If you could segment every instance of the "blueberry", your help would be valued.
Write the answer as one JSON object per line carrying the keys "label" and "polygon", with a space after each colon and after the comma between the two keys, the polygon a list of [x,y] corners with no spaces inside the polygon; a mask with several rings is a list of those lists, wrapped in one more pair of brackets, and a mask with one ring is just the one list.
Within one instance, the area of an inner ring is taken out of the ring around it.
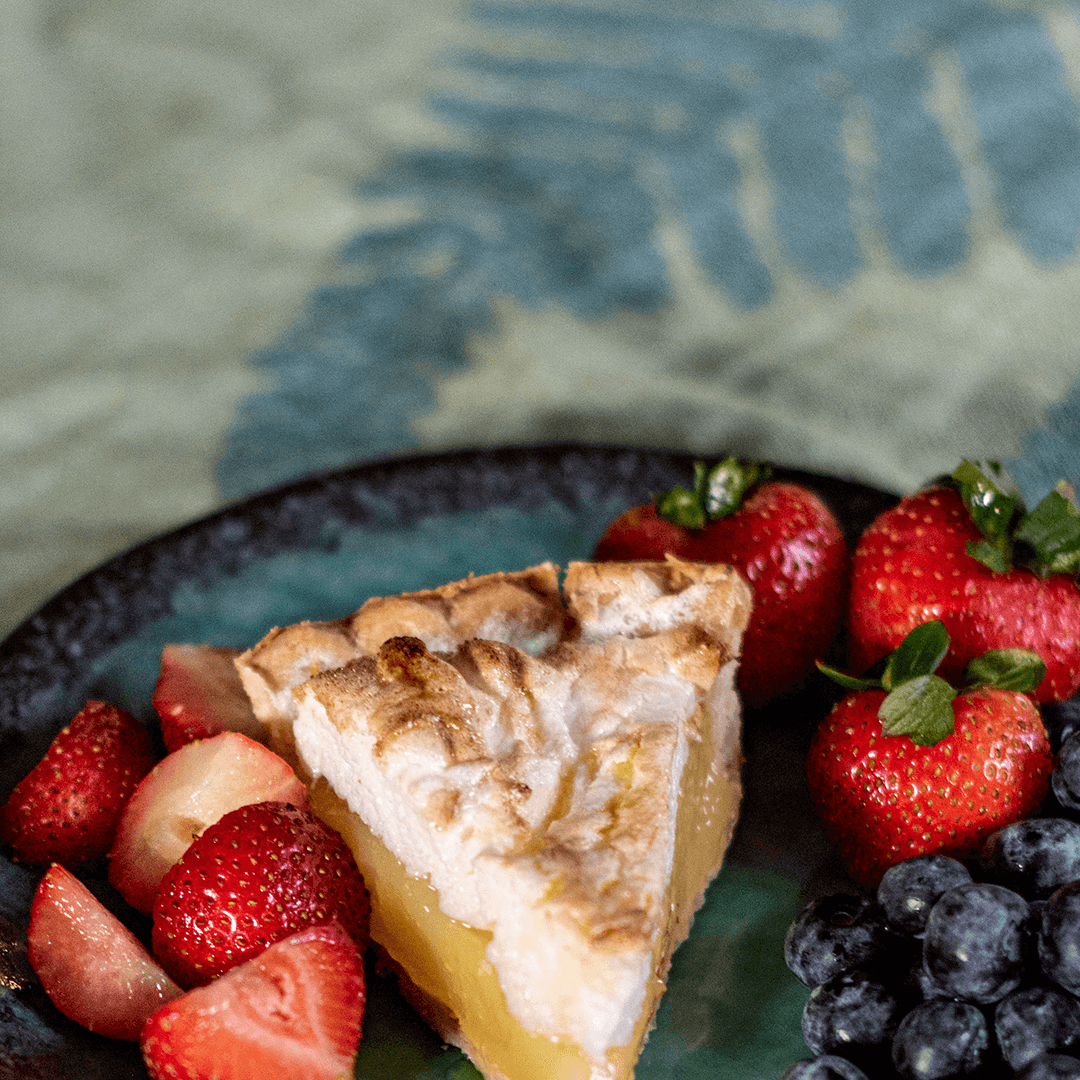
{"label": "blueberry", "polygon": [[1074,729],[1063,741],[1055,758],[1051,779],[1052,790],[1059,803],[1064,807],[1071,810],[1080,810],[1080,730]]}
{"label": "blueberry", "polygon": [[1052,748],[1056,751],[1060,748],[1070,735],[1080,730],[1080,694],[1060,703],[1048,703],[1041,708],[1044,722]]}
{"label": "blueberry", "polygon": [[779,1080],[868,1080],[866,1074],[853,1063],[842,1057],[830,1054],[800,1060],[788,1068],[781,1076]]}
{"label": "blueberry", "polygon": [[925,963],[920,962],[916,967],[914,973],[914,983],[923,1000],[927,1001],[942,998],[950,998],[952,995],[936,982],[926,969]]}
{"label": "blueberry", "polygon": [[894,938],[885,927],[879,910],[865,898],[844,894],[834,894],[811,901],[798,911],[787,932],[784,944],[784,956],[788,967],[805,986],[814,988],[842,971],[869,967],[874,960],[889,950]]}
{"label": "blueberry", "polygon": [[909,1001],[898,989],[880,982],[864,971],[840,972],[813,990],[803,1012],[802,1029],[807,1044],[814,1054],[837,1053],[862,1063],[869,1051],[888,1046],[899,1022],[907,1010]]}
{"label": "blueberry", "polygon": [[1080,1080],[1080,1059],[1061,1054],[1047,1053],[1036,1058],[1016,1074],[1018,1080]]}
{"label": "blueberry", "polygon": [[976,1004],[987,1004],[997,1001],[1019,985],[1024,971],[1024,939],[1030,906],[1020,895],[1004,887],[992,884],[966,884],[949,889],[935,903],[928,916],[923,943],[923,963],[930,978],[946,995]]}
{"label": "blueberry", "polygon": [[1001,1055],[1014,1070],[1019,1070],[1042,1053],[1071,1050],[1080,1044],[1080,1000],[1067,993],[1045,986],[1037,985],[1017,989],[997,1003],[994,1013],[994,1026]]}
{"label": "blueberry", "polygon": [[887,925],[898,931],[914,934],[922,933],[930,909],[939,897],[950,888],[973,881],[965,865],[954,858],[936,854],[911,857],[889,868],[882,878],[878,888],[877,899],[883,911]]}
{"label": "blueberry", "polygon": [[1057,887],[1080,878],[1080,823],[1063,818],[1043,818],[1019,821],[995,832],[985,842],[980,854],[980,865],[990,879],[1031,899],[1048,896]]}
{"label": "blueberry", "polygon": [[1023,947],[1025,955],[1025,971],[1020,986],[1041,985],[1048,982],[1041,962],[1039,942],[1042,928],[1042,914],[1049,901],[1045,899],[1030,901],[1029,908],[1031,915],[1025,927]]}
{"label": "blueberry", "polygon": [[1080,881],[1060,887],[1053,893],[1042,907],[1038,935],[1038,956],[1044,973],[1056,983],[1071,993],[1080,995]]}
{"label": "blueberry", "polygon": [[987,1021],[982,1011],[974,1005],[949,999],[941,999],[922,1003],[907,1014],[900,1023],[892,1043],[892,1060],[895,1068],[905,1080],[934,1080],[970,1074],[982,1066],[990,1043]]}

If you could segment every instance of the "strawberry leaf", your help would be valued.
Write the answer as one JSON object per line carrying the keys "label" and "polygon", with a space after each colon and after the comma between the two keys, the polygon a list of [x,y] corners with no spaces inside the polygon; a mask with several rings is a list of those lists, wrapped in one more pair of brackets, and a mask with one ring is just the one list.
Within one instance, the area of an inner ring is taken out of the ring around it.
{"label": "strawberry leaf", "polygon": [[952,479],[956,482],[960,495],[984,540],[967,545],[967,554],[996,572],[1006,572],[1012,565],[1012,532],[1017,515],[1022,512],[1022,500],[1003,489],[1009,483],[996,462],[988,462],[985,468],[965,459],[952,475]]}
{"label": "strawberry leaf", "polygon": [[965,550],[969,556],[994,571],[1000,573],[1008,573],[1012,567],[1012,551],[1011,546],[1003,542],[992,544],[986,541],[974,541],[967,544]]}
{"label": "strawberry leaf", "polygon": [[890,692],[880,706],[878,715],[882,721],[884,734],[891,736],[906,735],[919,746],[934,746],[954,731],[955,718],[952,703],[957,691],[938,675],[928,674],[909,679]]}
{"label": "strawberry leaf", "polygon": [[1046,674],[1046,665],[1038,654],[1027,650],[1013,648],[1009,649],[993,650],[969,662],[964,673],[970,685],[1031,693],[1042,681]]}
{"label": "strawberry leaf", "polygon": [[911,679],[932,674],[943,660],[949,645],[949,635],[942,621],[933,620],[916,627],[908,633],[896,650],[888,657],[880,685],[890,692]]}
{"label": "strawberry leaf", "polygon": [[859,690],[876,689],[881,687],[881,680],[875,679],[863,678],[849,675],[821,661],[816,661],[816,665],[819,671],[844,688],[852,690]]}
{"label": "strawberry leaf", "polygon": [[851,690],[882,689],[892,691],[910,680],[932,674],[940,664],[949,648],[949,635],[941,620],[933,620],[916,627],[910,631],[890,655],[870,668],[870,672],[882,671],[879,677],[873,675],[855,676],[842,672],[821,661],[816,662],[817,669],[844,688]]}
{"label": "strawberry leaf", "polygon": [[1032,569],[1044,574],[1057,573],[1076,573],[1080,568],[1080,511],[1061,491],[1053,490],[1022,520],[1016,531],[1016,539],[1023,542],[1031,550],[1028,562]]}
{"label": "strawberry leaf", "polygon": [[659,497],[656,504],[658,516],[672,523],[687,529],[701,529],[705,523],[705,513],[699,496],[687,488],[675,487]]}
{"label": "strawberry leaf", "polygon": [[978,464],[964,459],[951,478],[982,538],[966,545],[967,554],[995,572],[1005,573],[1011,570],[1014,560],[1042,575],[1057,573],[1080,574],[1080,509],[1076,506],[1071,488],[1063,482],[1029,512],[1011,480],[996,461]]}
{"label": "strawberry leaf", "polygon": [[735,512],[741,505],[747,491],[764,479],[769,470],[767,466],[751,461],[741,461],[734,457],[728,457],[719,462],[703,476],[702,501],[709,519],[716,520]]}
{"label": "strawberry leaf", "polygon": [[958,486],[961,496],[981,534],[992,544],[1008,536],[1017,512],[1022,510],[1022,503],[1019,497],[1004,490],[1009,481],[996,462],[987,462],[984,467],[965,459],[952,475]]}
{"label": "strawberry leaf", "polygon": [[658,516],[683,528],[700,529],[709,521],[728,516],[740,508],[747,492],[766,478],[771,470],[768,465],[728,456],[709,468],[703,461],[696,461],[693,466],[694,474],[692,488],[676,487],[658,497],[655,501]]}

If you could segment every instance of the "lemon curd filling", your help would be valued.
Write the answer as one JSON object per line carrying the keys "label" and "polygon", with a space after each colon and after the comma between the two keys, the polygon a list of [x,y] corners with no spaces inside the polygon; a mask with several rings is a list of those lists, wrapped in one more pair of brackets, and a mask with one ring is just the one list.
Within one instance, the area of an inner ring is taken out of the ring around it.
{"label": "lemon curd filling", "polygon": [[[312,807],[330,826],[338,830],[354,852],[372,897],[371,935],[399,975],[405,995],[443,1036],[466,1051],[485,1076],[503,1075],[517,1080],[588,1079],[592,1074],[588,1060],[576,1045],[528,1033],[508,1010],[499,979],[486,954],[492,934],[448,917],[440,910],[438,892],[426,882],[408,875],[403,865],[323,782],[312,789]],[[624,1075],[628,1049],[613,1051],[615,1076]]]}

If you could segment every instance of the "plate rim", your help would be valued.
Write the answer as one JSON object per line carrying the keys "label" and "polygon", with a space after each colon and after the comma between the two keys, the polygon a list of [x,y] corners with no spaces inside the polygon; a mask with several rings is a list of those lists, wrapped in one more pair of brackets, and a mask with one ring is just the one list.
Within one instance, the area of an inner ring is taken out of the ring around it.
{"label": "plate rim", "polygon": [[[486,505],[540,505],[521,489],[511,501],[504,498],[511,484],[543,472],[546,496],[564,487],[568,502],[581,501],[580,493],[569,489],[575,467],[614,469],[628,481],[642,476],[643,491],[653,490],[648,479],[663,477],[663,483],[689,482],[693,461],[722,457],[668,447],[563,441],[474,447],[383,456],[315,471],[230,501],[208,513],[144,539],[103,560],[68,583],[23,620],[0,642],[0,732],[19,723],[55,679],[34,678],[43,670],[73,675],[150,621],[168,613],[168,596],[152,594],[157,575],[168,565],[175,581],[208,579],[207,560],[216,573],[235,571],[262,549],[266,555],[320,546],[309,532],[289,534],[289,514],[322,498],[330,509],[348,511],[350,526],[363,527],[365,517],[386,519],[375,498],[409,476],[444,479],[435,505],[431,486],[411,503],[398,492],[397,520],[412,520],[460,509],[455,504],[480,494]],[[772,465],[775,477],[800,480],[827,497],[829,489],[854,488],[882,503],[900,497],[857,478],[820,473],[781,464]],[[74,628],[74,640],[65,647],[57,633],[64,625]],[[188,562],[197,568],[186,577],[176,564]],[[88,654],[83,645],[88,635],[100,646]],[[492,476],[502,478],[502,491],[489,490]],[[365,490],[369,504],[365,511],[355,493]],[[463,484],[462,476],[471,476],[472,484]],[[552,478],[553,464],[562,476]],[[138,602],[124,606],[126,597]]]}

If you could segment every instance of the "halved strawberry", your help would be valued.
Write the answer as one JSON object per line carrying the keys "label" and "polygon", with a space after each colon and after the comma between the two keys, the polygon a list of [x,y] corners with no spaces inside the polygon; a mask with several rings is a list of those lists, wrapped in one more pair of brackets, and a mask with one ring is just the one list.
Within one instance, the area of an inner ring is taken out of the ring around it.
{"label": "halved strawberry", "polygon": [[209,984],[191,991],[160,1009],[147,1021],[140,1040],[144,1061],[153,1080],[267,1080],[344,1080],[353,1076],[366,998],[364,975],[355,942],[335,923],[300,930]]}
{"label": "halved strawberry", "polygon": [[136,1041],[147,1018],[165,1003],[183,993],[137,939],[74,875],[57,863],[43,877],[32,901],[27,950],[28,960],[56,1007],[71,1019],[101,1035],[112,1038]]}
{"label": "halved strawberry", "polygon": [[41,761],[18,783],[0,812],[0,838],[13,848],[17,860],[42,866],[55,861],[71,867],[91,862],[106,854],[126,803],[155,760],[147,730],[132,715],[106,703],[91,700],[54,739]]}
{"label": "halved strawberry", "polygon": [[306,809],[273,801],[239,807],[205,830],[164,877],[154,905],[152,939],[154,953],[168,972],[184,987],[204,983],[302,927],[335,920],[361,945],[366,943],[370,908],[367,892],[352,855],[342,838]]}
{"label": "halved strawberry", "polygon": [[306,789],[287,762],[264,746],[239,733],[224,732],[216,736],[188,744],[166,756],[138,786],[123,812],[110,855],[109,880],[134,908],[149,915],[162,877],[203,830],[237,807],[271,798],[306,805]]}
{"label": "halved strawberry", "polygon": [[265,729],[255,716],[233,661],[239,653],[235,650],[202,644],[166,644],[162,650],[160,672],[152,700],[153,707],[159,715],[166,749],[172,751],[189,742],[213,736],[225,731],[239,732],[257,741],[264,741]]}

